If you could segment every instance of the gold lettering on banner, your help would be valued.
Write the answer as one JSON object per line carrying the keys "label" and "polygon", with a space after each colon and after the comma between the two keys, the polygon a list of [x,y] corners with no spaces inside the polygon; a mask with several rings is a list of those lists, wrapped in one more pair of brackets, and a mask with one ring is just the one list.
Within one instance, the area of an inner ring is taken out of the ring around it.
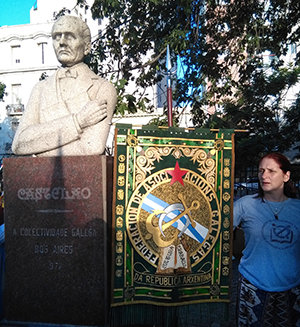
{"label": "gold lettering on banner", "polygon": [[221,215],[217,196],[212,186],[202,177],[193,171],[187,170],[183,178],[184,185],[177,183],[171,184],[171,178],[165,169],[151,175],[138,185],[129,201],[126,212],[126,223],[129,239],[137,252],[162,273],[171,269],[185,269],[190,272],[191,267],[203,259],[212,249],[220,232],[221,222]]}
{"label": "gold lettering on banner", "polygon": [[168,276],[148,274],[146,273],[141,273],[135,270],[134,275],[134,279],[138,284],[150,286],[162,286],[166,287],[193,286],[196,284],[200,285],[206,283],[211,280],[212,276],[210,272],[208,273],[197,274],[181,275],[168,275]]}

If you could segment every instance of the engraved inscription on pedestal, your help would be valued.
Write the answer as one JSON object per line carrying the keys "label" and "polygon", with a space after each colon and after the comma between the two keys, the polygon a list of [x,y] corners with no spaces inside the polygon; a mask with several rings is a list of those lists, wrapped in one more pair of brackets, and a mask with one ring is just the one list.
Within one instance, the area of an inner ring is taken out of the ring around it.
{"label": "engraved inscription on pedestal", "polygon": [[94,325],[104,324],[109,306],[107,271],[107,199],[106,194],[107,156],[88,156],[84,157],[17,158],[5,159],[4,163],[6,247],[5,300],[5,316],[6,320],[40,322],[63,324]]}

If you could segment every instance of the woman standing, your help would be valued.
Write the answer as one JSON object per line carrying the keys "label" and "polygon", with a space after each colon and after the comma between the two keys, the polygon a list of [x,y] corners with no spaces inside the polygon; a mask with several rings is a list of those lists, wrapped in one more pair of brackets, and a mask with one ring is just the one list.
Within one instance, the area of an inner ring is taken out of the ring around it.
{"label": "woman standing", "polygon": [[276,326],[289,327],[300,326],[300,200],[296,199],[296,194],[290,179],[291,166],[289,160],[280,153],[271,153],[264,156],[259,163],[259,194],[245,196],[235,202],[234,207],[234,228],[239,225],[245,232],[245,247],[239,266],[240,276],[237,309],[238,326]]}

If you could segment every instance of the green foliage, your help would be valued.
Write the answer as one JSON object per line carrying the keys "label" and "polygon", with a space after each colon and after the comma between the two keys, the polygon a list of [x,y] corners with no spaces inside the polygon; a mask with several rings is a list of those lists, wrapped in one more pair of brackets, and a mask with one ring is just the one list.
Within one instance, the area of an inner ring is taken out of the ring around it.
{"label": "green foliage", "polygon": [[[176,64],[177,54],[187,55],[193,43],[194,58],[200,52],[196,34],[198,22],[191,16],[196,15],[199,19],[203,5],[201,1],[192,1],[193,9],[189,8],[191,1],[182,0],[178,1],[118,1],[114,0],[100,1],[96,0],[92,8],[93,18],[108,19],[106,28],[93,45],[93,55],[91,63],[98,73],[103,74],[111,73],[113,80],[125,80],[127,85],[133,81],[140,91],[149,86],[155,85],[163,76],[166,72],[165,63],[166,48],[167,44],[171,45],[173,68]],[[148,101],[147,95],[137,91],[135,105],[127,110],[148,109],[140,106]],[[189,74],[194,76],[194,82],[197,81],[196,71],[189,70]],[[190,33],[191,24],[195,25],[194,32]],[[145,102],[140,99],[147,99]]]}
{"label": "green foliage", "polygon": [[6,94],[5,89],[6,89],[6,85],[0,82],[0,101],[3,101],[3,99]]}
{"label": "green foliage", "polygon": [[[172,66],[175,67],[178,56],[182,59],[184,75],[172,81],[175,88],[172,99],[180,103],[186,103],[191,107],[194,127],[230,128],[247,130],[247,133],[237,133],[237,164],[242,165],[252,161],[259,153],[274,150],[283,151],[300,140],[299,134],[285,133],[289,128],[297,129],[293,116],[299,114],[299,103],[287,109],[283,103],[287,91],[299,81],[299,54],[295,56],[290,65],[286,66],[282,59],[289,47],[298,42],[300,31],[299,23],[300,7],[299,0],[284,1],[280,0],[259,1],[251,0],[224,1],[208,0],[166,0],[162,1],[150,0],[95,0],[92,9],[93,17],[107,20],[106,28],[93,45],[93,54],[90,59],[90,64],[97,73],[105,75],[109,74],[116,85],[119,94],[118,113],[135,112],[139,109],[146,109],[149,102],[146,95],[136,90],[129,96],[125,94],[124,88],[133,81],[137,87],[144,89],[158,82],[166,72],[165,63],[165,54],[167,43],[170,47]],[[270,52],[272,60],[266,65],[266,51]],[[163,124],[163,118],[155,123]],[[214,108],[215,114],[208,113]]]}

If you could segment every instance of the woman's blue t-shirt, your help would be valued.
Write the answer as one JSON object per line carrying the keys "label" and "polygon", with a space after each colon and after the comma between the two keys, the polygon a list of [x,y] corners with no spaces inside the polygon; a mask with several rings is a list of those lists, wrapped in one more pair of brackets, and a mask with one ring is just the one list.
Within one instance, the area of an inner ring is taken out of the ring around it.
{"label": "woman's blue t-shirt", "polygon": [[[288,290],[300,284],[300,200],[290,198],[283,202],[268,202],[268,203],[255,195],[249,195],[241,198],[234,203],[234,227],[240,225],[244,231],[245,237],[245,248],[240,262],[239,269],[240,273],[251,283],[260,289],[271,292],[276,292]],[[278,216],[278,220],[274,217],[275,206],[281,207]]]}

